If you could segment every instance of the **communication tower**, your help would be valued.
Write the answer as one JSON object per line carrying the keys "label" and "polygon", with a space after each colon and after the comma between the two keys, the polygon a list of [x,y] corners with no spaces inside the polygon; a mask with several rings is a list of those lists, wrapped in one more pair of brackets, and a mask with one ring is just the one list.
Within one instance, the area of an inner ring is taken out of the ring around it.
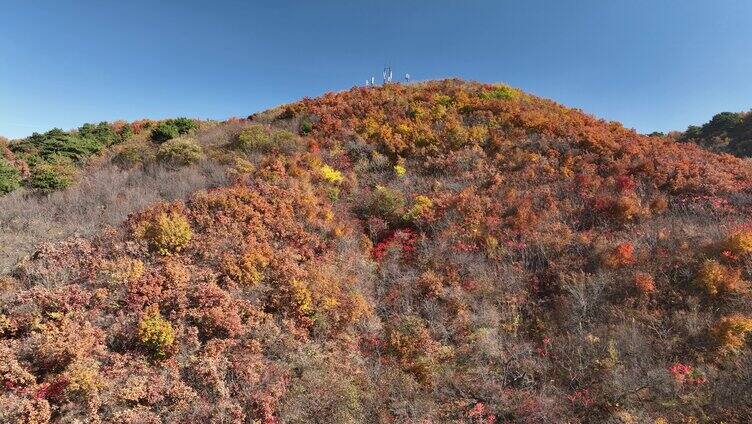
{"label": "communication tower", "polygon": [[393,74],[392,70],[390,66],[388,66],[384,68],[383,73],[383,83],[385,84],[390,83],[392,82]]}

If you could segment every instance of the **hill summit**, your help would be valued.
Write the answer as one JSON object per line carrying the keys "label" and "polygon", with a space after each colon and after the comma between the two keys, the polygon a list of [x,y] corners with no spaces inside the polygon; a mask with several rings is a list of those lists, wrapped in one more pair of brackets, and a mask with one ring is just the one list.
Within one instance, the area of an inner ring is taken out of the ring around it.
{"label": "hill summit", "polygon": [[[301,101],[225,123],[195,122],[181,132],[175,123],[153,123],[151,129],[93,155],[80,172],[96,173],[103,163],[118,163],[118,176],[155,175],[150,185],[175,184],[186,174],[201,182],[137,209],[121,199],[137,199],[138,182],[116,185],[96,216],[112,216],[90,235],[40,244],[0,279],[0,422],[338,422],[521,422],[744,422],[752,413],[750,346],[745,336],[752,330],[752,303],[747,282],[752,276],[752,229],[749,225],[752,170],[745,161],[660,137],[650,137],[504,85],[447,80],[414,84],[359,88]],[[24,161],[23,150],[11,143],[6,156],[16,164]],[[166,174],[153,174],[157,162],[169,167]],[[34,201],[13,193],[13,202]],[[38,144],[26,143],[30,158]]]}

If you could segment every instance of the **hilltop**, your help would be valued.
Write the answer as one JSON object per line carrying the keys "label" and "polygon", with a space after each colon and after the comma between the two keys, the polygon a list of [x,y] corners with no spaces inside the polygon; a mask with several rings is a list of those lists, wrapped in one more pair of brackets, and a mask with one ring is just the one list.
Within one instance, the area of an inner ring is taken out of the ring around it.
{"label": "hilltop", "polygon": [[[747,334],[752,331],[750,194],[752,171],[747,161],[662,137],[650,137],[505,85],[448,80],[356,89],[308,99],[228,122],[168,121],[95,125],[70,132],[56,131],[5,144],[4,164],[14,189],[0,200],[5,272],[0,283],[0,422],[350,422],[612,422],[742,422],[752,414],[752,364]],[[66,187],[37,184],[47,170],[48,182],[69,173]]]}

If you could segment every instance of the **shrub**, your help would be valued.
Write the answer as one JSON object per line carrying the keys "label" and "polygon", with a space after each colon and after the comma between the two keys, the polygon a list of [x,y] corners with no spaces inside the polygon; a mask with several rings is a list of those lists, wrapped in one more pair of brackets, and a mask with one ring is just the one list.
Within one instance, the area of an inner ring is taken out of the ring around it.
{"label": "shrub", "polygon": [[452,97],[448,95],[440,94],[436,94],[433,99],[435,103],[439,104],[445,107],[447,107],[451,106],[454,101]]}
{"label": "shrub", "polygon": [[443,288],[444,284],[444,280],[442,276],[435,272],[431,270],[425,272],[421,275],[417,281],[418,285],[421,289],[424,294],[433,297],[438,296],[441,292]]}
{"label": "shrub", "polygon": [[188,285],[191,279],[191,270],[178,260],[174,260],[165,258],[161,262],[162,266],[162,270],[161,274],[164,279],[165,286],[175,290],[184,290]]}
{"label": "shrub", "polygon": [[310,317],[314,314],[313,296],[310,289],[306,283],[297,279],[293,279],[288,282],[287,290],[289,297],[289,307],[294,317],[300,320]]}
{"label": "shrub", "polygon": [[483,91],[481,95],[482,98],[488,100],[494,99],[495,100],[509,100],[515,98],[517,95],[517,91],[510,87],[506,85],[502,84],[496,84],[491,91]]}
{"label": "shrub", "polygon": [[594,199],[593,209],[597,212],[614,221],[619,224],[626,224],[646,215],[646,210],[642,205],[639,199],[632,194],[625,194],[617,196],[599,196]]}
{"label": "shrub", "polygon": [[426,196],[419,195],[416,196],[414,205],[410,209],[403,217],[403,220],[410,222],[416,220],[422,216],[427,212],[433,207],[433,203],[431,199]]}
{"label": "shrub", "polygon": [[289,131],[283,130],[272,130],[271,137],[271,147],[275,150],[287,153],[291,153],[295,151],[302,145],[299,143],[299,139],[296,135]]}
{"label": "shrub", "polygon": [[404,195],[400,192],[383,186],[377,186],[371,196],[368,206],[369,211],[374,214],[387,220],[394,220],[398,217],[402,217],[400,211],[404,209],[405,203]]}
{"label": "shrub", "polygon": [[168,119],[157,124],[152,130],[151,137],[153,141],[161,143],[181,135],[183,135],[197,128],[195,121],[187,118],[178,118],[174,119]]}
{"label": "shrub", "polygon": [[742,229],[733,233],[728,237],[726,241],[726,248],[735,254],[739,255],[746,254],[752,252],[752,229]]}
{"label": "shrub", "polygon": [[634,257],[634,247],[630,242],[625,242],[617,245],[602,256],[602,260],[603,264],[610,268],[617,268],[633,264],[637,261]]}
{"label": "shrub", "polygon": [[102,151],[104,145],[96,139],[76,136],[78,135],[67,133],[59,129],[54,129],[42,134],[36,133],[19,143],[12,145],[12,150],[16,153],[23,157],[28,158],[31,164],[36,164],[37,158],[47,161],[49,161],[56,157],[64,157],[76,162],[81,163],[89,157]]}
{"label": "shrub", "polygon": [[388,346],[393,353],[400,357],[407,357],[423,353],[423,349],[424,341],[430,339],[430,335],[423,321],[420,317],[412,315],[407,315],[401,317],[396,323],[388,328],[388,333],[389,337]]}
{"label": "shrub", "polygon": [[489,135],[489,130],[487,126],[483,125],[474,125],[469,129],[468,133],[468,137],[470,141],[476,144],[480,144],[484,142],[488,139]]}
{"label": "shrub", "polygon": [[398,177],[400,177],[404,176],[406,172],[406,168],[402,165],[398,164],[396,165],[395,165],[393,169],[394,169],[395,173]]}
{"label": "shrub", "polygon": [[67,384],[65,391],[69,396],[78,396],[86,398],[94,393],[98,389],[101,384],[98,367],[95,361],[85,359],[74,362],[70,365],[65,373]]}
{"label": "shrub", "polygon": [[336,202],[340,197],[340,191],[339,187],[327,187],[326,192],[327,196],[331,202]]}
{"label": "shrub", "polygon": [[252,287],[260,284],[263,278],[262,270],[268,266],[269,262],[262,254],[252,252],[238,257],[228,256],[223,260],[223,268],[225,273],[234,281],[243,286]]}
{"label": "shrub", "polygon": [[197,128],[197,125],[195,121],[191,119],[183,117],[181,117],[174,119],[167,121],[177,128],[179,134],[182,135],[186,134],[191,131]]}
{"label": "shrub", "polygon": [[439,120],[445,118],[447,113],[447,107],[442,104],[436,104],[431,111],[431,115],[435,120]]}
{"label": "shrub", "polygon": [[235,138],[232,144],[232,148],[248,153],[268,150],[272,145],[272,139],[267,129],[260,125],[252,125],[241,130]]}
{"label": "shrub", "polygon": [[148,243],[151,249],[162,255],[170,255],[181,252],[189,243],[192,238],[192,231],[189,223],[185,216],[174,211],[160,213],[151,221],[146,221],[139,230],[139,233]]}
{"label": "shrub", "polygon": [[157,159],[164,163],[174,166],[186,166],[198,162],[203,156],[203,149],[198,145],[194,139],[183,137],[179,137],[170,140],[162,144],[159,148],[157,154]]}
{"label": "shrub", "polygon": [[21,184],[21,177],[20,173],[16,168],[6,161],[0,158],[0,194],[7,194],[19,188]]}
{"label": "shrub", "polygon": [[638,292],[644,294],[648,294],[654,292],[656,288],[655,283],[653,278],[650,274],[642,272],[636,272],[634,279],[634,285]]}
{"label": "shrub", "polygon": [[242,158],[236,157],[234,160],[234,165],[228,172],[234,175],[243,175],[252,174],[256,170],[256,166],[251,162],[247,160]]}
{"label": "shrub", "polygon": [[145,268],[144,263],[138,259],[120,258],[121,259],[106,262],[102,267],[100,272],[110,281],[123,284],[137,281],[144,274]]}
{"label": "shrub", "polygon": [[34,366],[45,370],[57,372],[65,368],[75,361],[84,358],[99,349],[102,338],[101,329],[84,320],[78,321],[71,319],[69,315],[60,312],[60,307],[54,307],[45,314],[48,319],[46,325],[42,325],[31,336],[30,347],[34,353],[32,359]]}
{"label": "shrub", "polygon": [[174,138],[179,135],[179,131],[177,127],[169,122],[165,121],[158,124],[152,129],[151,136],[152,140],[158,143],[162,143]]}
{"label": "shrub", "polygon": [[658,214],[662,213],[668,209],[668,201],[666,195],[658,195],[650,204],[650,211],[654,213]]}
{"label": "shrub", "polygon": [[312,123],[308,117],[304,117],[301,121],[299,128],[300,134],[306,135],[310,133],[311,132],[313,128],[313,124]]}
{"label": "shrub", "polygon": [[6,336],[14,333],[16,329],[13,323],[4,315],[0,313],[0,337]]}
{"label": "shrub", "polygon": [[732,269],[719,263],[718,261],[709,259],[703,262],[698,271],[696,278],[697,285],[702,288],[711,296],[731,292],[738,290],[741,284],[741,272],[737,269]]}
{"label": "shrub", "polygon": [[624,223],[632,221],[636,218],[640,217],[644,212],[639,200],[633,196],[626,195],[618,197],[613,206],[613,215],[619,222]]}
{"label": "shrub", "polygon": [[711,328],[711,334],[718,344],[719,348],[726,353],[738,353],[743,347],[746,340],[746,334],[752,331],[752,319],[741,315],[732,315],[723,317]]}
{"label": "shrub", "polygon": [[409,229],[403,229],[401,230],[397,230],[377,243],[373,248],[372,254],[375,260],[380,261],[384,259],[390,251],[396,251],[402,258],[408,258],[414,253],[417,240],[417,234],[413,231]]}
{"label": "shrub", "polygon": [[253,125],[242,129],[234,138],[231,143],[231,148],[242,151],[246,153],[278,151],[287,153],[294,152],[299,146],[298,139],[293,133],[283,130],[273,130],[261,125]]}
{"label": "shrub", "polygon": [[[280,120],[293,119],[299,111],[299,103],[294,105],[285,106],[284,110],[274,119]],[[251,115],[247,119],[251,119],[255,116]]]}
{"label": "shrub", "polygon": [[135,133],[134,129],[132,124],[126,123],[119,129],[118,134],[119,137],[121,142],[123,142],[127,141],[133,137]]}
{"label": "shrub", "polygon": [[142,144],[130,144],[130,143],[120,147],[118,151],[112,156],[112,162],[122,167],[129,167],[146,162],[154,158],[154,153],[152,147]]}
{"label": "shrub", "polygon": [[671,374],[675,382],[679,384],[698,385],[705,383],[706,379],[702,373],[690,365],[676,362],[668,367],[669,374]]}
{"label": "shrub", "polygon": [[430,332],[422,319],[418,316],[408,315],[402,317],[394,324],[387,327],[387,343],[388,351],[396,357],[404,371],[411,373],[422,384],[430,383],[433,378],[440,360],[449,355],[448,351],[440,346],[431,336]]}
{"label": "shrub", "polygon": [[134,134],[139,134],[144,130],[152,128],[154,126],[155,122],[147,119],[140,119],[142,120],[133,121],[130,125],[132,130]]}
{"label": "shrub", "polygon": [[319,173],[324,180],[332,184],[337,184],[343,181],[343,176],[341,172],[327,165],[322,165],[319,169]]}
{"label": "shrub", "polygon": [[110,146],[118,143],[122,141],[122,139],[118,133],[106,122],[101,122],[98,124],[87,123],[78,129],[78,133],[80,137],[92,139],[105,146]]}
{"label": "shrub", "polygon": [[163,318],[156,308],[151,308],[139,322],[138,331],[138,339],[142,346],[156,359],[163,359],[167,357],[174,342],[174,332],[171,323]]}
{"label": "shrub", "polygon": [[30,398],[26,397],[20,397],[12,392],[7,395],[0,395],[0,422],[7,423],[40,424],[46,424],[51,422],[52,413],[50,404],[46,399],[39,397]]}
{"label": "shrub", "polygon": [[284,405],[281,409],[279,422],[300,423],[348,423],[369,422],[365,418],[362,402],[363,393],[359,382],[359,375],[350,373],[347,368],[341,369],[345,364],[335,360],[333,364],[326,364],[319,358],[306,356],[296,367],[296,376],[291,380],[290,390],[284,397]]}
{"label": "shrub", "polygon": [[29,183],[30,187],[45,193],[50,193],[57,190],[68,188],[75,181],[76,171],[73,162],[65,156],[53,157],[49,162],[43,162],[34,166]]}

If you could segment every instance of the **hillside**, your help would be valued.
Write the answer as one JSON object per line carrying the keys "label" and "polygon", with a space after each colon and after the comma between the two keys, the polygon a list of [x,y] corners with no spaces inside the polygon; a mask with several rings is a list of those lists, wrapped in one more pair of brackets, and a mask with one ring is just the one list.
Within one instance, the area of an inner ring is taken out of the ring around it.
{"label": "hillside", "polygon": [[740,157],[752,157],[752,112],[723,112],[716,115],[709,121],[701,126],[689,126],[685,132],[676,134],[677,139],[682,142],[693,142],[713,151],[728,153]]}
{"label": "hillside", "polygon": [[[373,422],[542,423],[634,423],[745,422],[752,414],[752,357],[746,336],[752,329],[752,230],[750,223],[752,167],[741,159],[660,137],[650,137],[504,85],[447,80],[416,84],[350,89],[221,123],[180,120],[159,123],[93,150],[78,162],[44,153],[46,139],[98,140],[77,130],[8,144],[5,163],[19,176],[16,190],[0,199],[4,272],[0,279],[0,422],[233,423]],[[35,194],[34,167],[57,165],[74,166],[77,178],[45,195]],[[176,127],[162,140],[159,126]]]}

